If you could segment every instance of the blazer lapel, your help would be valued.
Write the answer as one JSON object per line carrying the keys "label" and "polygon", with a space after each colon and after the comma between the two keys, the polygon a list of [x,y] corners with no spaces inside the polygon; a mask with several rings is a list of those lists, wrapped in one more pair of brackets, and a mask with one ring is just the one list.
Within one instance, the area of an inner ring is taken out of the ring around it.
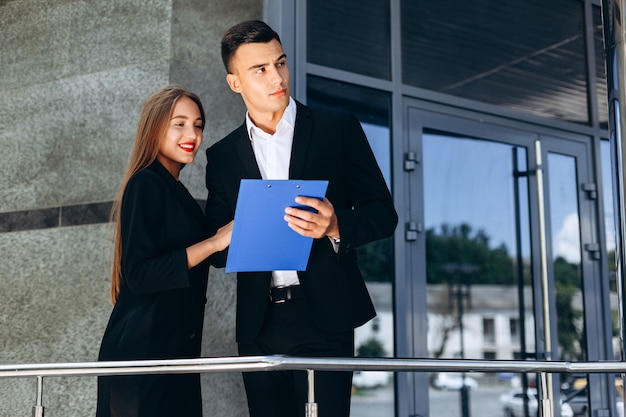
{"label": "blazer lapel", "polygon": [[203,211],[200,205],[193,197],[185,186],[181,182],[176,180],[157,160],[150,167],[159,175],[160,175],[176,197],[180,204],[184,207],[187,214],[194,217],[193,221],[199,224],[205,224],[206,219]]}
{"label": "blazer lapel", "polygon": [[310,109],[296,101],[297,109],[290,165],[289,172],[289,179],[301,179],[302,177],[306,157],[312,138],[312,126],[313,126]]}
{"label": "blazer lapel", "polygon": [[236,131],[237,135],[236,140],[237,153],[241,160],[242,165],[244,169],[246,178],[261,179],[262,177],[257,163],[249,136],[246,130],[246,122]]}

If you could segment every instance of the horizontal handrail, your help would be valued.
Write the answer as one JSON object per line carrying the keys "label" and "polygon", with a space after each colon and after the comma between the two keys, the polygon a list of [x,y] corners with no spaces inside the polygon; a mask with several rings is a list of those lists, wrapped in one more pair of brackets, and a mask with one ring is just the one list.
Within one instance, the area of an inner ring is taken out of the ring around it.
{"label": "horizontal handrail", "polygon": [[[617,373],[626,374],[626,362],[614,361],[594,362],[523,361],[448,359],[376,358],[301,358],[278,355],[265,356],[223,357],[187,359],[126,361],[26,364],[0,365],[0,378],[37,377],[37,395],[36,404],[33,408],[33,417],[44,417],[43,401],[43,377],[120,375],[141,374],[187,373],[272,371],[281,370],[306,370],[308,375],[308,401],[305,405],[305,417],[317,417],[317,405],[314,400],[314,371],[383,371],[406,372],[487,372],[539,373],[543,384],[547,383],[546,373]],[[542,417],[553,417],[552,400],[549,392],[546,398],[542,400]]]}
{"label": "horizontal handrail", "polygon": [[225,357],[186,359],[125,361],[28,364],[0,365],[0,378],[22,377],[87,376],[136,374],[228,372],[236,371],[245,372],[285,370],[363,371],[426,372],[476,372],[495,373],[499,372],[530,373],[626,373],[626,362],[616,361],[586,362],[496,360],[442,359],[382,358],[304,358],[275,355],[268,356]]}

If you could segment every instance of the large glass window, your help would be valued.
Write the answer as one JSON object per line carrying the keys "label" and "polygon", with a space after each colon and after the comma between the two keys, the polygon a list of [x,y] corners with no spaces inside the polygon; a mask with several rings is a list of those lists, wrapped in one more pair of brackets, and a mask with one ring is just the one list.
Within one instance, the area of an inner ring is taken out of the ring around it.
{"label": "large glass window", "polygon": [[[497,118],[505,128],[513,116],[516,124],[547,125],[556,132],[565,120],[571,128],[558,137],[570,138],[573,123],[605,129],[608,121],[601,7],[579,0],[489,2],[485,0],[427,2],[423,0],[346,1],[306,0],[306,24],[306,96],[307,104],[354,112],[360,120],[391,189],[391,142],[407,154],[419,153],[415,169],[395,179],[396,199],[414,208],[398,207],[408,224],[400,224],[395,239],[413,222],[418,226],[418,238],[410,243],[421,266],[398,264],[398,277],[393,276],[392,240],[382,241],[359,249],[359,259],[379,316],[356,332],[357,356],[393,356],[393,310],[407,308],[396,316],[398,333],[407,330],[409,341],[399,334],[397,351],[418,357],[529,360],[541,358],[543,317],[539,307],[538,248],[530,235],[537,239],[536,183],[529,138],[523,135],[511,140],[489,128],[468,131],[429,122],[443,114],[451,120]],[[580,360],[603,350],[586,346],[588,334],[584,321],[601,322],[600,313],[583,306],[597,295],[581,289],[601,279],[592,273],[586,258],[589,236],[572,231],[590,222],[595,227],[590,203],[582,207],[577,174],[589,185],[597,180],[580,172],[590,154],[563,153],[560,145],[545,154],[547,216],[549,286],[551,299],[560,311],[549,317],[554,326],[552,349],[557,357]],[[497,396],[512,389],[518,394],[535,384],[534,375],[488,374],[424,374],[404,380],[400,372],[396,393],[389,374],[358,373],[353,398],[353,417],[385,417],[400,413],[437,416],[462,414],[458,387],[464,381],[479,388],[471,393],[471,415],[495,415],[504,412]],[[412,99],[423,112],[414,122],[403,104]],[[392,303],[393,285],[397,296],[404,290],[412,296]],[[405,137],[415,123],[420,142]],[[612,240],[613,223],[607,220],[607,240]],[[452,385],[452,392],[436,388]]]}
{"label": "large glass window", "polygon": [[[352,112],[357,116],[367,136],[387,184],[391,189],[390,102],[388,93],[309,75],[307,82],[308,105]],[[355,355],[365,357],[394,357],[393,276],[393,262],[392,239],[388,238],[357,248],[359,263],[378,316],[355,331]],[[351,417],[392,417],[394,413],[394,403],[395,391],[392,372],[380,371],[357,372],[354,375],[353,382],[355,393],[352,397]]]}
{"label": "large glass window", "polygon": [[312,63],[382,79],[390,79],[390,15],[389,0],[347,0],[339,1],[317,0],[308,0],[307,5],[307,60]]}
{"label": "large glass window", "polygon": [[550,211],[552,242],[552,260],[555,282],[557,310],[559,350],[559,357],[564,360],[581,361],[587,359],[585,340],[583,336],[583,300],[584,294],[581,288],[582,284],[581,261],[580,217],[578,209],[578,184],[575,158],[554,153],[548,153],[548,163],[550,168],[549,179],[549,198],[552,203]]}
{"label": "large glass window", "polygon": [[[428,321],[428,351],[431,358],[510,359],[532,357],[535,351],[532,300],[528,189],[527,152],[524,147],[435,131],[428,131],[423,133],[424,204],[425,224]],[[525,375],[432,373],[430,378],[429,403],[431,416],[463,416],[462,404],[469,404],[470,415],[500,415],[502,410],[499,398],[513,387],[528,383]],[[465,383],[469,392],[460,389]]]}
{"label": "large glass window", "polygon": [[402,76],[405,84],[521,111],[538,116],[581,123],[589,123],[586,58],[583,10],[583,2],[568,0],[532,0],[521,2],[513,0],[427,1],[402,0]]}

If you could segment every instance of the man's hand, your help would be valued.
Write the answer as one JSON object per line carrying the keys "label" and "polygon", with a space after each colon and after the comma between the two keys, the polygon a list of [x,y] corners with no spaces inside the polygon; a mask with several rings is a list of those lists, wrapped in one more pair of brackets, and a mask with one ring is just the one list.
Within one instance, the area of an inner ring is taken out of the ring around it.
{"label": "man's hand", "polygon": [[327,236],[337,239],[340,238],[337,218],[333,206],[330,201],[326,198],[322,201],[316,198],[306,197],[296,197],[295,202],[300,205],[308,206],[317,211],[317,213],[302,209],[291,207],[286,207],[284,219],[292,229],[301,235],[316,238],[320,238]]}

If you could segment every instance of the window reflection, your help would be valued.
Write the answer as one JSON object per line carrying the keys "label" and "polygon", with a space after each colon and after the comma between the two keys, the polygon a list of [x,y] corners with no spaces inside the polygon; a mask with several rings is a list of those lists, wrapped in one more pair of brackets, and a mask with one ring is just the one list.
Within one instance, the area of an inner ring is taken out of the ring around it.
{"label": "window reflection", "polygon": [[549,197],[551,202],[550,213],[554,277],[556,290],[557,332],[560,354],[560,359],[586,361],[586,348],[583,335],[583,293],[581,289],[582,277],[580,268],[581,256],[581,246],[580,242],[576,161],[574,157],[550,153],[548,157],[549,175]]}
{"label": "window reflection", "polygon": [[[550,209],[549,215],[551,224],[552,246],[552,260],[556,299],[556,312],[558,349],[559,359],[571,361],[587,361],[587,348],[584,335],[584,307],[582,285],[581,256],[581,244],[579,227],[580,219],[578,208],[578,187],[576,161],[574,157],[557,154],[549,152],[548,157],[549,174],[548,178]],[[573,386],[568,377],[564,382],[564,393],[571,395]],[[583,403],[588,403],[588,392],[582,392],[577,395]]]}
{"label": "window reflection", "polygon": [[610,146],[608,139],[601,142],[601,163],[604,205],[604,217],[608,267],[607,268],[609,275],[611,308],[612,312],[612,320],[613,336],[615,340],[614,346],[616,346],[614,355],[615,359],[619,360],[621,356],[619,349],[619,318],[617,313],[618,309],[618,301],[616,277],[616,231],[614,214],[613,187],[613,176],[611,170]]}
{"label": "window reflection", "polygon": [[595,55],[595,70],[596,76],[595,83],[597,95],[598,109],[598,119],[601,129],[608,130],[608,98],[606,72],[606,61],[604,44],[603,31],[602,12],[601,8],[594,5],[592,11],[593,15],[593,19]]}
{"label": "window reflection", "polygon": [[389,126],[382,126],[370,123],[362,122],[361,124],[374,154],[387,184],[388,187],[391,191],[391,164],[390,131]]}
{"label": "window reflection", "polygon": [[[391,190],[391,137],[389,125],[390,98],[388,93],[310,75],[307,79],[307,90],[308,104],[312,106],[350,112],[356,115],[362,126],[387,184]],[[377,317],[355,330],[355,355],[365,357],[390,357],[394,356],[393,279],[393,252],[392,237],[357,248],[359,264],[377,312]],[[395,390],[393,373],[384,371],[354,372],[353,384],[354,390],[351,407],[351,417],[394,417],[394,402]]]}
{"label": "window reflection", "polygon": [[[526,149],[512,145],[434,131],[423,133],[423,164],[428,319],[428,351],[432,358],[493,359],[497,360],[527,358],[534,352],[534,324],[531,295],[527,155]],[[524,376],[509,374],[481,374],[451,375],[443,379],[441,373],[432,373],[429,392],[430,415],[460,416],[462,411],[459,390],[443,390],[441,380],[468,378],[473,387],[469,392],[471,415],[485,415],[495,410],[500,413],[500,396],[515,387],[528,386],[529,382]]]}
{"label": "window reflection", "polygon": [[[519,319],[519,298],[516,289],[519,282],[528,282],[529,252],[527,178],[518,174],[526,168],[526,153],[524,149],[505,144],[469,138],[430,133],[424,135],[423,149],[425,218],[427,254],[427,281],[429,285],[429,311],[434,315],[428,319],[439,323],[440,331],[453,333],[438,335],[447,344],[442,347],[435,342],[437,335],[431,335],[433,344],[429,349],[436,357],[456,357],[460,350],[458,336],[454,336],[456,324],[453,319],[447,326],[445,315],[451,315],[455,307],[449,292],[454,285],[461,284],[471,286],[468,316],[480,313],[480,309],[506,309],[506,314],[491,320],[507,319],[503,322],[508,328],[510,319]],[[466,347],[467,357],[482,359],[484,347],[476,342],[482,339],[478,333],[472,340],[472,346]],[[501,349],[498,359],[509,359],[520,346],[509,345],[509,349]],[[482,314],[476,329],[485,329]]]}
{"label": "window reflection", "polygon": [[[405,84],[496,105],[546,118],[589,124],[588,109],[586,58],[583,3],[570,0],[553,0],[549,2],[538,0],[517,1],[513,0],[492,1],[478,0],[465,2],[401,0],[402,36],[402,79]],[[598,84],[604,79],[604,72],[600,72]]]}
{"label": "window reflection", "polygon": [[[355,330],[356,356],[367,357],[394,357],[394,349],[392,287],[393,275],[392,238],[387,238],[357,248],[359,263],[377,312],[377,317]],[[358,417],[392,417],[394,413],[394,400],[393,373],[386,371],[356,371],[353,382],[358,395],[353,395],[351,416]],[[389,188],[391,188],[390,143],[390,132],[388,127],[365,123],[361,123]]]}
{"label": "window reflection", "polygon": [[390,25],[390,9],[388,0],[344,0],[340,2],[325,0],[307,0],[307,58],[308,62],[383,79],[390,79],[391,68]]}

